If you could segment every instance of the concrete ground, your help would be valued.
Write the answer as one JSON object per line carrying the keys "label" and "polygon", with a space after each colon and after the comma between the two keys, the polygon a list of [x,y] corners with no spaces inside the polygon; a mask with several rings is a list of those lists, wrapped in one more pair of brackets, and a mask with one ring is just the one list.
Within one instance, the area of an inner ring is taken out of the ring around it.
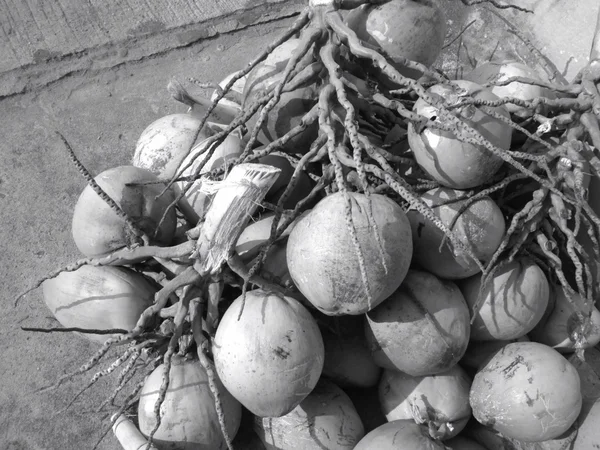
{"label": "concrete ground", "polygon": [[165,2],[154,0],[89,0],[85,2],[78,0],[51,0],[42,2],[38,0],[0,1],[0,98],[7,95],[28,91],[73,74],[91,73],[191,44],[221,34],[294,14],[303,6],[305,0],[172,0]]}
{"label": "concrete ground", "polygon": [[[215,82],[242,66],[286,28],[292,20],[272,11],[266,22],[231,28],[228,32],[194,39],[184,45],[167,45],[172,36],[162,29],[157,31],[167,43],[150,49],[125,38],[117,45],[101,44],[103,54],[113,54],[113,60],[87,69],[80,59],[100,49],[93,48],[47,62],[32,62],[3,69],[0,98],[0,259],[0,298],[5,312],[0,321],[0,450],[71,450],[90,449],[100,438],[110,411],[95,412],[95,407],[112,391],[110,381],[103,380],[64,412],[65,406],[91,376],[79,377],[54,391],[39,393],[39,389],[53,383],[63,374],[80,366],[97,347],[74,335],[29,333],[20,330],[21,326],[57,326],[43,302],[40,290],[30,293],[15,309],[13,299],[45,274],[79,258],[70,231],[72,210],[85,183],[69,162],[66,152],[54,134],[57,129],[64,134],[88,169],[95,174],[111,167],[130,163],[137,138],[145,127],[158,117],[186,109],[170,98],[165,87],[172,77],[182,80],[189,76]],[[562,68],[571,55],[574,59],[568,72],[572,74],[585,63],[598,9],[597,0],[527,0],[519,3],[534,6],[538,12],[535,16],[503,12]],[[497,53],[530,59],[525,48],[504,32],[505,26],[482,8],[468,8],[449,2],[446,11],[450,23],[448,42],[469,22],[477,20],[464,34],[460,55],[457,41],[446,49],[439,65],[450,71],[458,56],[463,67],[471,60],[484,61],[499,41]],[[110,433],[97,448],[106,450],[120,448]],[[141,56],[128,60],[119,59],[118,47],[128,46],[127,54]],[[47,69],[56,71],[60,76],[47,78],[39,77]],[[300,2],[291,2],[284,15],[290,15]],[[30,0],[32,8],[41,6]]]}

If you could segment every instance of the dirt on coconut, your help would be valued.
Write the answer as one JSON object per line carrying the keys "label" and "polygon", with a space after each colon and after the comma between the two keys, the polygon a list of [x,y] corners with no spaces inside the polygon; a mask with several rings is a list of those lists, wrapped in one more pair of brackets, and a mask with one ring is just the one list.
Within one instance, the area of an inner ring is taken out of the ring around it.
{"label": "dirt on coconut", "polygon": [[[13,303],[16,296],[28,288],[41,276],[80,258],[70,234],[72,211],[85,183],[70,162],[62,144],[54,134],[55,129],[63,133],[92,175],[115,166],[130,163],[137,139],[148,124],[166,114],[186,111],[186,107],[171,99],[165,87],[172,77],[184,82],[190,76],[206,81],[217,81],[243,66],[260,48],[264,48],[292,22],[289,18],[239,31],[93,73],[87,72],[75,73],[34,92],[0,99],[1,135],[0,152],[0,253],[3,263],[0,267],[0,295],[5,312],[0,318],[0,437],[0,449],[19,450],[91,449],[101,437],[113,409],[96,412],[96,407],[113,392],[114,378],[102,379],[68,409],[63,409],[94,374],[89,373],[48,392],[37,392],[42,388],[53,384],[62,374],[75,370],[98,348],[79,336],[59,333],[46,334],[21,331],[20,326],[54,327],[59,325],[44,304],[40,290],[31,293],[15,308]],[[447,12],[449,23],[447,42],[451,42],[467,24],[476,20],[461,36],[445,49],[437,65],[449,73],[456,69],[456,60],[463,66],[485,60],[491,54],[529,60],[528,51],[516,37],[506,33],[504,24],[483,8],[470,9],[456,3]],[[567,50],[545,48],[562,70],[569,53],[578,59],[568,68],[571,74],[585,63],[595,19],[593,0],[581,0],[588,5],[584,23],[559,24],[581,37],[573,41],[563,30]],[[553,36],[551,22],[528,29],[528,33]],[[107,450],[120,448],[110,432],[97,448]],[[556,9],[548,14],[560,16],[560,8],[568,8],[563,1],[555,0]],[[205,96],[209,94],[190,86],[190,91]],[[532,24],[521,17],[516,24]],[[523,2],[535,6],[540,1]]]}

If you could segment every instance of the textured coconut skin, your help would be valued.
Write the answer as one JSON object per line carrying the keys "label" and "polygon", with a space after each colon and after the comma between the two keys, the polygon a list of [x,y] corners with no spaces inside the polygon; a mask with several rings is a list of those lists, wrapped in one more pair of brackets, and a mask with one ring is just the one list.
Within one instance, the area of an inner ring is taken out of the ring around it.
{"label": "textured coconut skin", "polygon": [[[471,420],[469,424],[462,434],[463,435],[483,446],[483,450],[493,449],[504,450],[573,450],[573,444],[577,433],[576,424],[569,428],[569,430],[556,438],[538,442],[530,442],[509,438],[500,434],[496,431],[479,423],[475,420]],[[452,440],[443,442],[450,448],[458,450],[463,450],[463,447],[453,447],[449,444]],[[471,447],[466,446],[464,450],[471,450]],[[478,450],[482,447],[474,447],[473,450]]]}
{"label": "textured coconut skin", "polygon": [[470,317],[467,305],[457,286],[451,281],[442,280],[427,272],[411,270],[398,290],[389,298],[367,314],[367,321],[365,329],[368,344],[375,362],[386,369],[399,370],[413,376],[431,375],[446,371],[458,362],[465,353],[469,339],[469,327]]}
{"label": "textured coconut skin", "polygon": [[440,374],[421,377],[413,377],[399,371],[391,370],[384,371],[379,384],[379,397],[383,412],[388,421],[404,419],[412,419],[428,427],[430,436],[435,439],[444,440],[458,435],[466,425],[471,416],[471,408],[469,404],[469,392],[471,384],[471,380],[465,371],[457,364],[448,370]]}
{"label": "textured coconut skin", "polygon": [[280,417],[290,412],[311,392],[321,375],[324,361],[324,347],[322,337],[316,322],[305,307],[292,298],[256,290],[248,292],[242,312],[242,297],[236,299],[222,317],[213,342],[213,354],[217,372],[226,389],[251,412],[260,417]]}
{"label": "textured coconut skin", "polygon": [[[171,189],[157,199],[156,198],[164,189],[164,184],[149,184],[141,186],[127,186],[128,183],[158,181],[158,177],[149,170],[132,166],[119,166],[100,173],[94,180],[104,191],[149,237],[154,238],[154,232],[166,209],[175,200],[175,194]],[[98,257],[135,243],[135,238],[128,224],[88,185],[81,194],[74,209],[72,223],[73,238],[80,252],[87,257]],[[169,245],[175,233],[176,225],[176,211],[172,208],[160,227],[154,242],[164,245]]]}
{"label": "textured coconut skin", "polygon": [[[488,182],[503,164],[503,160],[482,146],[459,141],[452,132],[426,128],[419,132],[409,123],[408,130],[408,142],[420,167],[432,178],[444,186],[456,189],[469,189]],[[510,115],[504,106],[492,107],[481,107],[467,106],[462,109],[462,121],[500,149],[509,149],[513,130],[505,123],[485,113],[486,109],[509,119]],[[474,99],[497,101],[499,98],[490,91],[473,82],[462,80],[455,80],[450,84],[437,84],[428,89],[428,93],[450,99],[467,91]],[[412,110],[430,119],[439,116],[438,109],[419,97]]]}
{"label": "textured coconut skin", "polygon": [[447,450],[442,442],[431,439],[428,434],[426,428],[418,425],[412,420],[397,420],[382,425],[367,434],[353,450],[427,450]]}
{"label": "textured coconut skin", "polygon": [[[186,360],[174,355],[170,372],[170,384],[161,409],[161,423],[154,437],[154,443],[162,450],[225,450],[227,446],[220,427],[214,403],[214,399],[209,388],[208,375],[198,360]],[[158,398],[158,389],[162,382],[165,367],[161,365],[150,374],[140,394],[138,413],[140,431],[147,437],[156,424],[154,413],[155,402]],[[241,406],[225,389],[217,377],[216,382],[228,432],[230,437],[235,437],[240,425],[242,411]]]}
{"label": "textured coconut skin", "polygon": [[193,139],[201,123],[201,118],[188,114],[177,113],[165,116],[158,119],[149,125],[142,133],[137,141],[132,164],[137,167],[146,169],[156,174],[162,179],[171,179],[176,173],[179,166],[194,143],[202,141],[208,137],[205,131],[201,131],[196,140]]}
{"label": "textured coconut skin", "polygon": [[[301,87],[293,91],[282,93],[278,102],[269,112],[261,127],[258,138],[263,144],[267,144],[282,136],[295,126],[299,125],[303,116],[316,104],[319,94],[319,88],[314,85]],[[243,104],[246,107],[276,87],[277,83],[282,80],[285,69],[291,55],[301,41],[297,39],[290,39],[278,47],[263,61],[253,68],[249,74],[244,87]],[[290,139],[280,150],[296,153],[306,153],[309,149],[312,142],[317,138],[319,129],[318,122],[314,121],[304,132]],[[300,67],[305,66],[312,61],[313,52],[309,51],[299,63]],[[253,129],[261,112],[256,112],[246,125],[249,129]]]}
{"label": "textured coconut skin", "polygon": [[[446,244],[439,249],[445,235],[441,230],[417,211],[412,210],[407,213],[411,226],[413,239],[414,254],[413,262],[428,271],[442,278],[453,280],[467,278],[481,271],[476,262],[467,255],[461,255],[452,248],[446,237]],[[490,197],[484,197],[469,206],[458,218],[452,230],[460,241],[470,245],[474,255],[481,261],[488,261],[500,245],[505,231],[505,222],[502,211]],[[432,210],[435,216],[439,218],[444,225],[449,228],[461,207],[468,200],[458,200],[464,195],[462,191],[445,188],[437,188],[424,193],[421,198]]]}
{"label": "textured coconut skin", "polygon": [[395,66],[404,75],[417,78],[422,74],[419,70],[408,69],[403,63],[403,58],[431,66],[441,52],[446,33],[446,22],[443,11],[435,1],[427,0],[414,1],[410,0],[395,0],[379,5],[363,5],[350,11],[345,19],[352,30],[354,30],[359,38],[389,55]]}
{"label": "textured coconut skin", "polygon": [[352,450],[364,435],[364,427],[354,405],[346,393],[332,382],[322,377],[311,393],[295,408],[289,413],[284,416],[276,418],[255,418],[254,429],[264,444],[267,450],[304,450],[308,448],[326,448],[330,450]]}
{"label": "textured coconut skin", "polygon": [[[555,286],[552,290],[554,298],[540,321],[530,333],[530,337],[534,341],[542,343],[552,347],[562,353],[572,353],[575,349],[574,331],[586,337],[580,344],[582,348],[592,348],[600,342],[600,312],[596,307],[592,307],[590,319],[590,326],[586,329],[585,333],[581,333],[582,323],[575,309],[565,294],[564,289],[560,286]],[[571,298],[579,311],[588,311],[585,301],[579,294],[575,293]]]}
{"label": "textured coconut skin", "polygon": [[381,195],[371,195],[370,199],[373,215],[380,237],[387,274],[384,266],[374,227],[370,226],[367,214],[368,200],[364,194],[348,193],[352,207],[352,220],[365,261],[368,282],[372,300],[369,305],[359,263],[346,220],[346,202],[342,193],[336,193],[328,196],[317,204],[304,218],[300,220],[290,234],[287,249],[288,268],[296,286],[309,301],[324,314],[333,315],[349,314],[360,315],[382,302],[396,290],[407,273],[412,255],[412,239],[409,221],[401,208],[392,200]]}
{"label": "textured coconut skin", "polygon": [[[530,332],[538,323],[546,310],[549,300],[549,285],[546,277],[541,268],[531,260],[520,258],[499,269],[483,290],[484,300],[478,312],[474,317],[471,328],[471,339],[488,341],[495,340],[510,340],[519,338]],[[481,283],[481,275],[479,274],[458,283],[471,311],[477,301]]]}
{"label": "textured coconut skin", "polygon": [[533,342],[515,342],[507,345],[497,352],[476,374],[470,392],[470,403],[476,420],[510,438],[528,442],[537,442],[557,438],[571,427],[579,414],[582,404],[582,398],[579,375],[573,365],[555,350],[545,345]]}
{"label": "textured coconut skin", "polygon": [[[483,450],[493,449],[506,450],[573,450],[572,445],[577,432],[575,425],[559,437],[539,442],[527,442],[509,438],[502,435],[490,428],[482,425],[473,419],[462,434],[474,441],[483,446]],[[453,447],[449,444],[452,440],[443,443],[452,449],[459,450],[463,450],[463,447]],[[474,447],[473,450],[479,450],[481,447]],[[471,447],[465,447],[465,450],[471,450]]]}
{"label": "textured coconut skin", "polygon": [[[108,266],[93,266],[89,265],[70,272],[63,271],[56,277],[46,281],[42,284],[44,301],[59,322],[65,327],[75,327],[85,329],[121,329],[130,330],[134,328],[142,312],[153,303],[157,289],[143,276],[127,268]],[[86,334],[82,334],[91,341],[101,344],[112,336]]]}
{"label": "textured coconut skin", "polygon": [[[512,77],[521,77],[536,80],[541,80],[542,78],[535,70],[523,64],[513,60],[509,61],[495,62],[489,61],[479,65],[465,76],[465,79],[482,85],[496,81],[503,81]],[[524,84],[525,83],[512,82],[507,85],[501,86],[492,86],[491,91],[500,98],[511,97],[529,101],[541,97],[552,99],[556,97],[553,91],[539,86]],[[507,102],[505,106],[510,113],[519,115],[523,115],[527,113],[527,109]]]}

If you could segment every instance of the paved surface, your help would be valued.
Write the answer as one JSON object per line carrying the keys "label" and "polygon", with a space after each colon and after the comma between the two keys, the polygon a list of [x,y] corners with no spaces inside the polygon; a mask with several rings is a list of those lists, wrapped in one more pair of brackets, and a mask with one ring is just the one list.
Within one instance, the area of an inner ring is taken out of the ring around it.
{"label": "paved surface", "polygon": [[[15,296],[30,286],[39,277],[80,257],[69,234],[73,206],[85,184],[71,164],[53,132],[58,129],[67,137],[85,165],[95,174],[114,166],[130,163],[137,138],[147,125],[160,116],[185,109],[170,99],[165,87],[172,76],[182,80],[189,76],[208,81],[217,81],[242,66],[261,48],[267,45],[290,23],[290,19],[274,20],[270,13],[271,22],[246,27],[242,30],[205,39],[191,39],[187,44],[170,46],[179,31],[158,30],[156,41],[167,39],[160,52],[151,52],[140,39],[127,42],[129,60],[119,59],[118,50],[124,46],[123,42],[103,47],[105,54],[112,56],[89,63],[89,51],[29,67],[25,60],[16,60],[9,71],[18,82],[8,87],[0,77],[0,89],[24,86],[30,91],[0,99],[0,262],[0,297],[4,311],[0,320],[0,450],[89,450],[100,437],[103,421],[109,412],[97,413],[93,410],[111,391],[111,384],[102,380],[67,411],[61,410],[89,377],[81,377],[53,392],[38,393],[38,389],[54,382],[63,373],[76,369],[97,348],[76,336],[54,334],[48,335],[21,332],[19,326],[51,326],[55,324],[43,303],[40,290],[31,294],[15,309],[12,305]],[[571,67],[572,72],[585,63],[598,6],[597,0],[559,1],[525,1],[544,10],[535,17],[507,15],[536,41],[561,68],[572,54],[577,59]],[[485,10],[465,8],[455,3],[447,9],[450,21],[449,41],[472,19],[479,20],[464,35],[464,44],[459,61],[467,65],[466,47],[471,59],[485,60],[500,40],[502,52],[525,54],[526,50],[505,35],[504,30]],[[456,60],[458,41],[447,48],[440,64],[450,70]],[[14,15],[20,10],[21,0],[0,2],[0,22],[9,8]],[[109,435],[98,448],[105,450],[117,450],[116,441]],[[50,83],[42,74],[55,69],[60,76]],[[119,32],[124,36],[137,25],[127,23]],[[43,3],[28,1],[34,11]],[[215,21],[213,25],[217,31],[221,22]]]}
{"label": "paved surface", "polygon": [[0,97],[36,88],[78,71],[91,72],[142,58],[238,29],[290,15],[300,10],[305,0],[84,0],[5,0],[0,3]]}

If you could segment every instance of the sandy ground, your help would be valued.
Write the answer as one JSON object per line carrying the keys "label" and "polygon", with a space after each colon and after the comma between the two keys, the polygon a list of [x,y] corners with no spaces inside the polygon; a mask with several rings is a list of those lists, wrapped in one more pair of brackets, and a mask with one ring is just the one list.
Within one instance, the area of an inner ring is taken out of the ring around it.
{"label": "sandy ground", "polygon": [[[106,69],[72,75],[29,93],[7,97],[0,101],[0,247],[0,298],[5,312],[0,319],[0,450],[51,450],[90,449],[100,438],[110,411],[95,412],[95,407],[113,390],[110,381],[102,380],[67,410],[62,410],[91,375],[80,377],[54,391],[39,393],[39,389],[53,383],[63,374],[80,366],[97,347],[74,335],[29,333],[20,330],[20,326],[57,326],[43,302],[40,289],[30,294],[14,309],[13,302],[16,295],[31,286],[38,277],[80,258],[69,233],[72,210],[85,183],[70,162],[54,131],[59,130],[64,134],[88,169],[95,174],[111,167],[130,163],[137,138],[144,128],[159,116],[186,110],[170,98],[165,88],[172,77],[183,80],[190,75],[203,80],[216,81],[245,64],[258,49],[264,47],[290,23],[289,18],[194,43],[188,46]],[[530,18],[516,21],[528,32],[538,37],[538,41],[562,69],[571,54],[578,59],[569,68],[573,72],[585,62],[594,25],[597,6],[586,0],[577,1],[587,10],[569,9],[568,2],[552,1],[544,3],[527,0],[541,5],[546,14],[533,26]],[[502,52],[526,55],[519,42],[506,38],[503,27],[491,25],[489,12],[455,7],[447,11],[450,20],[449,39],[474,18],[482,22],[473,25],[463,37],[471,58],[483,60],[500,40]],[[456,59],[458,42],[454,42],[439,63],[450,70]],[[97,448],[115,450],[120,448],[110,434]]]}

